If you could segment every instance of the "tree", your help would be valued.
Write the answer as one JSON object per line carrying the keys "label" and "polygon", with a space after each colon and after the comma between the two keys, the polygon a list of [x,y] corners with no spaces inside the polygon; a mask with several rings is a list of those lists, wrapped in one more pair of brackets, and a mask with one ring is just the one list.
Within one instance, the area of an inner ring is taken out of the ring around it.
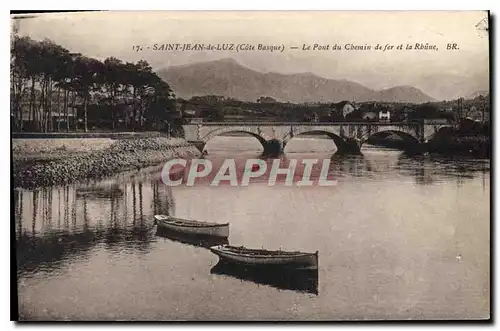
{"label": "tree", "polygon": [[47,39],[39,43],[40,49],[39,58],[38,62],[34,62],[38,64],[38,70],[41,88],[41,96],[38,110],[41,117],[40,126],[41,124],[41,130],[46,132],[50,129],[52,129],[52,111],[53,93],[54,87],[57,87],[58,80],[61,78],[59,74],[60,70],[64,71],[65,68],[61,67],[69,64],[60,60],[67,58],[69,52],[62,47]]}
{"label": "tree", "polygon": [[410,119],[426,119],[439,118],[440,116],[438,108],[430,103],[426,103],[417,106],[414,112],[410,113],[409,116]]}
{"label": "tree", "polygon": [[151,127],[158,128],[160,127],[160,122],[172,122],[173,114],[176,113],[175,98],[168,84],[165,82],[154,73],[150,78],[150,82],[154,88],[154,93],[148,97],[149,101],[145,113],[145,117]]}
{"label": "tree", "polygon": [[73,86],[77,92],[77,95],[83,100],[84,120],[84,129],[86,133],[88,130],[88,124],[87,107],[92,93],[100,89],[98,78],[99,73],[103,72],[103,65],[100,61],[83,56],[79,56],[75,58],[74,69],[75,80]]}
{"label": "tree", "polygon": [[144,117],[144,112],[146,108],[147,97],[150,94],[146,91],[151,91],[155,82],[155,75],[152,70],[152,68],[148,62],[144,60],[139,60],[135,67],[136,71],[132,78],[134,91],[133,92],[134,103],[133,112],[133,117],[136,125],[138,116],[139,118],[139,126],[142,127],[142,120]]}
{"label": "tree", "polygon": [[[119,119],[124,117],[125,127],[128,127],[130,118],[133,118],[134,125],[142,126],[145,118],[152,127],[158,127],[160,121],[172,121],[176,116],[175,96],[167,83],[154,73],[149,63],[143,60],[134,63],[128,62],[124,63],[117,58],[109,57],[104,62],[69,51],[49,40],[36,41],[28,37],[19,37],[13,34],[11,45],[11,102],[12,124],[16,129],[23,129],[23,106],[28,105],[28,121],[32,130],[39,131],[54,130],[52,123],[52,110],[56,104],[59,114],[63,109],[66,120],[66,130],[70,131],[69,106],[73,105],[73,115],[76,120],[76,103],[83,104],[83,114],[86,132],[88,128],[88,107],[91,103],[93,111],[101,113],[93,117],[102,122],[110,118],[112,128],[116,128]],[[61,108],[61,92],[63,92],[63,99]],[[61,128],[59,119],[57,130]],[[75,121],[75,131],[77,128],[77,121]],[[130,107],[131,113],[126,112]]]}
{"label": "tree", "polygon": [[23,118],[22,117],[22,105],[21,103],[24,98],[28,82],[31,75],[29,71],[29,64],[28,60],[32,45],[31,39],[27,37],[20,38],[14,34],[11,46],[11,65],[10,69],[11,79],[11,100],[12,114],[14,118],[14,125],[20,129],[22,129]]}
{"label": "tree", "polygon": [[103,72],[101,72],[101,76],[103,84],[102,85],[108,95],[108,100],[110,107],[111,114],[112,128],[114,129],[116,125],[117,115],[117,100],[119,95],[122,91],[122,85],[125,81],[122,75],[124,68],[122,61],[114,57],[110,57],[105,59],[103,66]]}

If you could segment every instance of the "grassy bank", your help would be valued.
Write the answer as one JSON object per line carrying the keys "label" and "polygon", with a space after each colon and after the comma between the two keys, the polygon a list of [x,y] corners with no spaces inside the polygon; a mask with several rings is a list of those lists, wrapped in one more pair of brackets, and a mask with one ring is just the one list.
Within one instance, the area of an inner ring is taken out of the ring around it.
{"label": "grassy bank", "polygon": [[12,138],[17,139],[53,139],[76,138],[98,138],[121,139],[140,139],[157,137],[161,137],[162,133],[156,131],[136,132],[114,132],[49,132],[45,133],[39,132],[12,132]]}
{"label": "grassy bank", "polygon": [[193,146],[181,139],[170,139],[157,137],[155,138],[113,140],[105,138],[81,139],[42,139],[38,141],[31,139],[27,141],[23,139],[13,139],[13,170],[14,186],[28,188],[57,185],[72,182],[104,178],[125,171],[159,164],[175,157],[193,157],[199,155],[199,151]]}
{"label": "grassy bank", "polygon": [[77,153],[86,153],[94,151],[104,150],[109,147],[116,141],[109,138],[92,138],[86,139],[62,138],[60,139],[12,139],[12,153],[14,161],[19,162],[31,160],[46,160],[55,159]]}

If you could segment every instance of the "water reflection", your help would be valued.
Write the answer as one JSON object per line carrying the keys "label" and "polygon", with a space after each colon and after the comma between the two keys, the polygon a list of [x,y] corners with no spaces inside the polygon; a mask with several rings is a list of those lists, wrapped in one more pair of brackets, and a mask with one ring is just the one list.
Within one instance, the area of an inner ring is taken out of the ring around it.
{"label": "water reflection", "polygon": [[[73,185],[35,190],[14,190],[14,211],[16,226],[16,238],[18,269],[20,273],[32,273],[41,268],[45,269],[58,268],[66,261],[75,256],[84,259],[90,250],[101,242],[108,250],[116,252],[148,252],[151,242],[156,240],[154,234],[179,242],[204,247],[222,243],[208,238],[192,238],[170,232],[158,231],[153,227],[153,214],[175,215],[175,204],[171,188],[161,183],[159,172],[142,177],[129,176],[121,180],[113,180],[83,185]],[[349,177],[363,180],[394,181],[406,181],[410,179],[418,185],[431,185],[444,181],[454,181],[459,186],[479,175],[483,176],[483,191],[486,184],[485,176],[489,170],[489,161],[466,159],[435,158],[427,156],[409,156],[397,151],[380,151],[366,152],[362,155],[342,156],[330,154],[329,178],[349,180]],[[285,160],[292,157],[303,158],[312,157],[322,159],[317,155],[301,155],[292,154],[281,157]],[[209,157],[217,159],[217,155]]]}
{"label": "water reflection", "polygon": [[337,177],[361,177],[365,179],[386,180],[400,176],[412,178],[416,184],[425,185],[429,185],[445,181],[454,181],[458,184],[463,184],[465,180],[473,178],[480,175],[484,176],[489,170],[489,160],[441,158],[421,155],[409,155],[393,150],[388,150],[383,153],[374,153],[366,155],[332,155],[329,172]]}
{"label": "water reflection", "polygon": [[[279,168],[283,169],[290,168],[292,159],[297,161],[294,167],[292,182],[296,183],[303,180],[305,165],[301,160],[308,159],[315,159],[316,161],[310,170],[309,180],[316,183],[323,173],[323,160],[329,160],[327,179],[352,178],[366,179],[383,181],[394,180],[398,181],[412,179],[414,183],[421,185],[429,185],[445,181],[456,181],[458,185],[463,184],[464,180],[471,179],[480,174],[489,173],[489,161],[482,159],[471,159],[463,158],[457,159],[417,154],[408,154],[398,150],[373,146],[364,149],[363,154],[351,155],[332,154],[331,152],[311,153],[289,153],[274,157],[264,157],[242,153],[237,155],[218,152],[203,157],[212,163],[212,170],[208,175],[194,179],[195,185],[209,185],[215,181],[216,175],[226,159],[234,160],[235,164],[236,183],[241,183],[248,159],[259,158],[266,164],[264,173],[251,179],[249,183],[269,183],[271,170],[275,160],[279,160]],[[186,185],[190,165],[189,164],[170,179],[174,180],[183,179],[182,183]],[[285,180],[286,175],[278,175],[277,179],[278,185]],[[218,185],[229,185],[229,181],[225,179],[220,181]]]}
{"label": "water reflection", "polygon": [[217,245],[228,244],[229,242],[227,238],[218,237],[214,236],[207,236],[193,235],[172,231],[163,227],[158,226],[156,231],[156,235],[160,237],[166,238],[172,241],[194,246],[206,248]]}
{"label": "water reflection", "polygon": [[97,241],[103,238],[104,231],[97,230],[84,231],[77,233],[72,233],[60,231],[48,233],[42,237],[31,236],[27,233],[23,233],[16,241],[16,245],[17,271],[19,275],[24,275],[41,271],[52,271],[62,266],[63,262],[67,261],[73,257],[78,256],[79,259],[83,259],[88,256],[88,251],[94,246]]}
{"label": "water reflection", "polygon": [[266,285],[283,290],[290,290],[318,295],[318,270],[300,270],[283,268],[255,267],[246,266],[235,264],[228,264],[223,262],[219,262],[215,266],[211,268],[210,273],[218,275],[224,275],[246,281],[250,281],[262,285]]}
{"label": "water reflection", "polygon": [[88,187],[76,188],[76,195],[79,197],[84,197],[92,199],[112,199],[116,197],[121,197],[125,193],[116,185],[112,185],[108,187],[101,187],[97,186],[93,187]]}
{"label": "water reflection", "polygon": [[[352,305],[358,307],[360,317],[387,318],[386,312],[394,312],[394,317],[403,319],[419,316],[431,318],[456,318],[466,312],[479,317],[489,305],[489,161],[443,159],[427,156],[411,157],[392,150],[364,149],[364,155],[342,157],[316,153],[287,153],[284,158],[311,158],[329,160],[329,178],[338,178],[339,185],[331,187],[268,187],[266,183],[258,182],[248,187],[166,186],[160,180],[160,168],[140,175],[134,173],[99,182],[35,190],[17,190],[13,192],[19,286],[20,311],[23,315],[35,319],[72,319],[77,320],[122,319],[143,320],[174,319],[190,320],[204,318],[213,320],[247,318],[329,319],[352,315]],[[153,225],[155,213],[208,221],[231,220],[231,243],[245,246],[322,252],[320,290],[318,274],[260,270],[218,264],[213,268],[216,257],[206,249],[197,249],[213,244],[159,230]],[[220,155],[212,153],[206,158],[220,162],[226,158],[246,158],[241,154]]]}
{"label": "water reflection", "polygon": [[42,271],[55,271],[74,258],[85,260],[91,250],[101,243],[108,250],[122,254],[127,252],[144,253],[149,252],[151,242],[155,241],[156,227],[153,222],[153,215],[158,213],[169,214],[173,208],[173,200],[170,188],[160,183],[157,179],[137,180],[133,179],[127,183],[107,182],[82,186],[68,185],[63,187],[47,188],[32,191],[19,189],[14,191],[14,211],[16,226],[16,256],[19,275],[27,275]]}
{"label": "water reflection", "polygon": [[466,180],[470,180],[480,175],[484,176],[489,170],[489,160],[465,159],[440,158],[418,155],[420,156],[403,156],[399,158],[395,168],[401,175],[411,176],[415,179],[415,183],[425,185],[433,184],[444,181],[454,181],[459,185],[463,185]]}

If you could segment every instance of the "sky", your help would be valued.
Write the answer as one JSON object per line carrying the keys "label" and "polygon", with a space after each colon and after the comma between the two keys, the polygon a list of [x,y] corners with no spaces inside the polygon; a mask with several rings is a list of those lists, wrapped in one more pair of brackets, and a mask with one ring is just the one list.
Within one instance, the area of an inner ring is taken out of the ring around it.
{"label": "sky", "polygon": [[[234,12],[141,11],[127,12],[116,12],[41,14],[37,17],[20,20],[18,34],[40,40],[47,38],[75,52],[103,60],[107,57],[114,56],[126,61],[147,60],[156,70],[172,66],[231,57],[243,65],[260,72],[296,73],[309,72],[325,78],[352,80],[373,89],[381,89],[401,85],[411,85],[438,99],[451,99],[458,96],[465,96],[479,90],[487,90],[489,85],[489,46],[488,33],[476,25],[487,17],[487,11],[437,11],[349,12],[345,11],[301,12],[246,11]],[[151,48],[155,44],[173,43],[236,44],[242,43],[284,46],[284,52],[255,51],[156,51]],[[372,50],[366,51],[331,50],[332,45],[340,45],[343,49],[346,44],[361,45],[372,45]],[[438,50],[406,50],[406,44],[425,43],[437,46]],[[311,45],[318,44],[331,46],[329,50],[305,51],[302,44]],[[373,50],[377,42],[383,47],[387,44],[395,46],[389,51]],[[459,50],[446,50],[447,43],[457,43]],[[143,51],[136,52],[132,49],[134,45],[143,45]],[[403,50],[397,50],[396,46],[403,43]],[[300,47],[292,51],[291,46]]]}

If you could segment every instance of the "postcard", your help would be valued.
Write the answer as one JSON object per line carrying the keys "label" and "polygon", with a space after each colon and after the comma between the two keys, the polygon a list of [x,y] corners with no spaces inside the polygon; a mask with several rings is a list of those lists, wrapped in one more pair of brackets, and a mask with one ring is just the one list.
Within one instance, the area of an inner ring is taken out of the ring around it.
{"label": "postcard", "polygon": [[491,127],[489,11],[108,11],[11,15],[10,105],[12,152],[13,242],[16,290],[13,319],[25,322],[36,321],[340,321],[490,320]]}

